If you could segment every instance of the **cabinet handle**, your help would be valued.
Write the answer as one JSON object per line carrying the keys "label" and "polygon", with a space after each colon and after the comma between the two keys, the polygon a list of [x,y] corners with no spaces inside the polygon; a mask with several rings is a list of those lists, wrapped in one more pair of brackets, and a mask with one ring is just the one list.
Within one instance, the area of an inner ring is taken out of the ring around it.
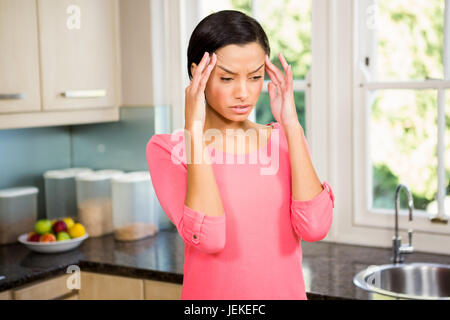
{"label": "cabinet handle", "polygon": [[106,90],[102,89],[98,89],[100,90],[75,90],[65,91],[61,93],[63,97],[70,98],[90,98],[105,97],[106,95]]}
{"label": "cabinet handle", "polygon": [[0,100],[8,100],[12,99],[16,100],[25,99],[25,96],[27,96],[23,93],[15,93],[11,94],[0,94]]}

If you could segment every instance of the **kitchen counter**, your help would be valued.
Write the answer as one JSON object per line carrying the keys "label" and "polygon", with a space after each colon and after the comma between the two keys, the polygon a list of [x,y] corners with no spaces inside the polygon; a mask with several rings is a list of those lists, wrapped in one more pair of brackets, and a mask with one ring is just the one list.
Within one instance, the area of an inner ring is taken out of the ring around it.
{"label": "kitchen counter", "polygon": [[[42,280],[66,273],[67,267],[71,265],[78,265],[81,271],[86,271],[171,282],[181,284],[183,279],[184,247],[183,241],[176,231],[161,231],[155,236],[134,242],[116,242],[112,234],[95,238],[87,238],[79,248],[67,252],[54,254],[44,254],[32,252],[20,243],[0,246],[0,274],[6,277],[0,281],[0,292],[38,280]],[[391,248],[378,248],[323,242],[317,242],[309,243],[302,240],[303,258],[303,271],[308,299],[372,299],[371,294],[353,285],[353,276],[370,265],[388,264],[391,254]],[[416,252],[410,255],[405,255],[405,263],[412,262],[429,262],[450,264],[450,255],[441,255]]]}

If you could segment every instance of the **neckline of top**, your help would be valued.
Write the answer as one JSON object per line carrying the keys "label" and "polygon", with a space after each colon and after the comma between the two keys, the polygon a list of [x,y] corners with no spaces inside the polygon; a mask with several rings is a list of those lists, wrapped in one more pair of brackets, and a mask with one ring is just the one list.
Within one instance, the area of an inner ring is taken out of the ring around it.
{"label": "neckline of top", "polygon": [[271,145],[273,137],[273,131],[275,128],[277,124],[277,122],[272,122],[265,125],[267,126],[271,126],[273,130],[270,130],[270,137],[268,138],[266,143],[255,151],[247,153],[231,153],[217,149],[213,148],[211,144],[207,146],[208,149],[213,150],[218,153],[227,155],[236,156],[247,156],[252,155],[256,153],[258,153],[267,148]]}

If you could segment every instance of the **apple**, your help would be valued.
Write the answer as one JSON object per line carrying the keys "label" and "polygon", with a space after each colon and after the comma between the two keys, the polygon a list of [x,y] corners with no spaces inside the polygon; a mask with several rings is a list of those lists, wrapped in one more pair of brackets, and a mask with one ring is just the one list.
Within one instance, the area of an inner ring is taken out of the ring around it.
{"label": "apple", "polygon": [[42,235],[41,234],[39,242],[54,242],[56,241],[56,237],[52,234],[51,233],[47,233]]}
{"label": "apple", "polygon": [[61,231],[57,233],[56,238],[57,241],[69,240],[71,239],[70,235],[66,232],[65,231]]}
{"label": "apple", "polygon": [[40,235],[34,232],[30,232],[27,238],[27,241],[35,242],[39,242],[40,236]]}
{"label": "apple", "polygon": [[57,220],[53,225],[53,230],[55,234],[59,234],[58,233],[63,231],[66,232],[67,230],[67,226],[65,222],[61,220]]}
{"label": "apple", "polygon": [[52,225],[50,220],[46,219],[39,219],[35,224],[35,232],[41,235],[51,232],[52,228]]}

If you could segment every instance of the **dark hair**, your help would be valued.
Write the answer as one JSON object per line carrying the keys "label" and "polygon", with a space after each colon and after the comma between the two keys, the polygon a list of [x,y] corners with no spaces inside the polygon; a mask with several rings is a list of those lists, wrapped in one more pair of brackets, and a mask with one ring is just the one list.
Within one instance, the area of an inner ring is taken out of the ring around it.
{"label": "dark hair", "polygon": [[188,75],[192,81],[191,67],[192,63],[199,64],[205,52],[211,53],[227,45],[233,44],[244,45],[253,42],[258,42],[270,58],[270,48],[267,36],[263,29],[257,20],[239,11],[231,10],[223,10],[211,14],[204,18],[195,28],[192,34],[189,42],[187,54],[188,68]]}

